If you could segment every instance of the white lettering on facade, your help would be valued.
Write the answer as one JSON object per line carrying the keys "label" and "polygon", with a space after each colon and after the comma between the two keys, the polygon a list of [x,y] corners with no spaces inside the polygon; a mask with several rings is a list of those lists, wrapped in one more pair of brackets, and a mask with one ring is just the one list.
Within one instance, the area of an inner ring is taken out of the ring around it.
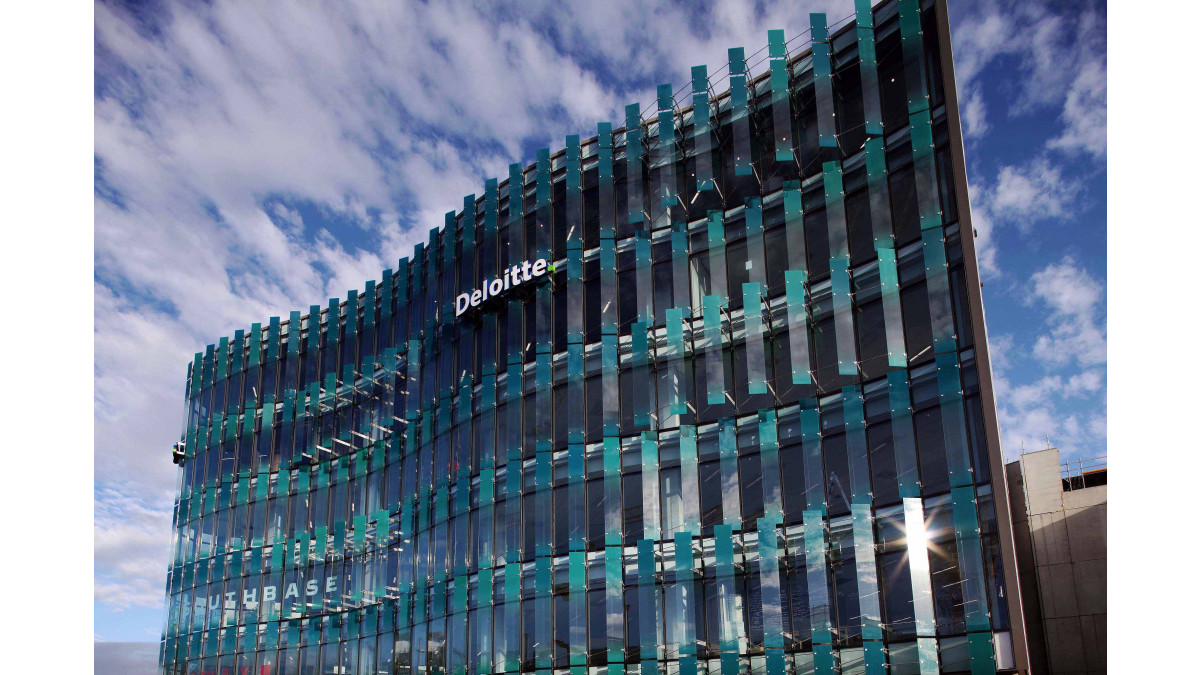
{"label": "white lettering on facade", "polygon": [[[299,598],[302,592],[306,596],[314,596],[323,594],[328,597],[338,593],[338,575],[330,575],[325,577],[323,585],[319,577],[286,584],[282,599]],[[226,593],[210,596],[196,594],[193,603],[195,613],[202,613],[208,610],[238,610],[238,591],[231,591]],[[246,588],[241,593],[241,610],[246,611],[256,611],[259,607],[260,593],[258,588]],[[279,597],[279,587],[275,585],[264,585],[261,589],[261,602],[265,605],[275,604]]]}
{"label": "white lettering on facade", "polygon": [[477,307],[489,298],[498,296],[515,286],[532,281],[544,275],[549,268],[547,261],[540,258],[532,262],[527,260],[503,270],[498,277],[484,282],[481,289],[473,289],[457,296],[455,300],[455,315],[460,316],[471,308]]}

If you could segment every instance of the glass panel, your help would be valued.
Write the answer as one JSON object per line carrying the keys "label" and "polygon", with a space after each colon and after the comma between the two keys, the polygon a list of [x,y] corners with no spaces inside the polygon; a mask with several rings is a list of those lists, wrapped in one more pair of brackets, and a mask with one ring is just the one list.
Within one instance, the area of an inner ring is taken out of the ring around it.
{"label": "glass panel", "polygon": [[[782,31],[770,31],[766,59],[730,50],[730,95],[711,92],[707,67],[692,69],[691,111],[676,113],[673,86],[661,85],[653,116],[643,123],[639,105],[627,106],[624,130],[602,122],[594,140],[568,136],[561,153],[539,148],[533,165],[510,164],[506,183],[493,177],[394,269],[339,299],[241,330],[195,355],[187,376],[181,488],[175,511],[162,660],[166,671],[268,668],[282,672],[566,672],[764,673],[995,670],[991,633],[1008,623],[974,359],[957,353],[971,344],[959,236],[940,227],[953,219],[945,122],[932,123],[931,103],[944,101],[915,0],[901,0],[899,31],[889,16],[877,46],[871,3],[856,1],[857,26],[830,38],[825,15],[812,15],[812,60],[790,48]],[[457,322],[444,308],[503,269],[545,257],[549,278]],[[843,165],[838,140],[853,154]]]}

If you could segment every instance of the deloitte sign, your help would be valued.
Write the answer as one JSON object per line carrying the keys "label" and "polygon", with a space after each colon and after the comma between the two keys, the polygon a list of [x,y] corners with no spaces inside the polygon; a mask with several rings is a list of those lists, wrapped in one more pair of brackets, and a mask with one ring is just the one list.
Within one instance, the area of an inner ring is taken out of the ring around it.
{"label": "deloitte sign", "polygon": [[528,260],[504,270],[501,276],[485,282],[481,289],[474,289],[470,292],[457,295],[455,303],[456,317],[465,313],[468,309],[476,307],[490,298],[498,297],[513,288],[523,283],[528,283],[544,276],[547,271],[554,271],[545,259],[540,258],[532,262]]}

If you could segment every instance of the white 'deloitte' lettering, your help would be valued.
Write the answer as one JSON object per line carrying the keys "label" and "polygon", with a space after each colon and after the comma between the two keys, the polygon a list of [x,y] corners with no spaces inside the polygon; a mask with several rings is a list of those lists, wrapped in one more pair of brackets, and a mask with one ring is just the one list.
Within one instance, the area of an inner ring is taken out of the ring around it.
{"label": "white 'deloitte' lettering", "polygon": [[470,292],[461,294],[456,297],[455,304],[456,317],[460,316],[470,308],[477,307],[489,298],[498,296],[515,286],[532,281],[544,275],[549,267],[545,259],[540,258],[532,262],[528,260],[505,269],[499,277],[484,282],[481,289],[474,289]]}

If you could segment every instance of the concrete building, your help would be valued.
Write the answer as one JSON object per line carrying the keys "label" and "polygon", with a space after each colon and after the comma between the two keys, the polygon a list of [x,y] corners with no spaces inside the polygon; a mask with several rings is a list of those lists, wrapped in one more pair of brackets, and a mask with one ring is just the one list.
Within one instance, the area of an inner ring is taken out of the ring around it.
{"label": "concrete building", "polygon": [[1107,471],[1104,459],[1061,463],[1057,448],[1028,453],[1006,465],[1018,565],[1032,672],[1056,675],[1106,673],[1107,616]]}

